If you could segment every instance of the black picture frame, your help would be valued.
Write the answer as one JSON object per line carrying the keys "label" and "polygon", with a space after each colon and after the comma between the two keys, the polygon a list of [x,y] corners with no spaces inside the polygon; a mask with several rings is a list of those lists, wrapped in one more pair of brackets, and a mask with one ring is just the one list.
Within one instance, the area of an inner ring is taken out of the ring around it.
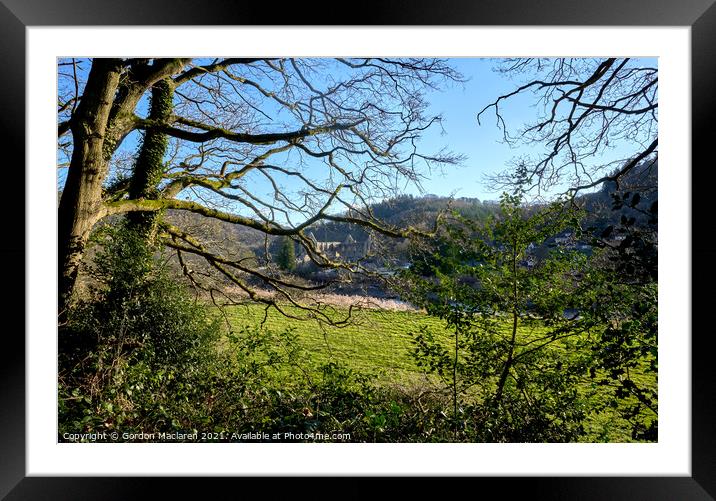
{"label": "black picture frame", "polygon": [[[716,491],[716,412],[714,408],[716,373],[710,366],[712,330],[704,313],[710,310],[716,246],[710,239],[711,213],[709,205],[714,179],[710,126],[716,111],[716,0],[602,0],[598,2],[576,2],[572,0],[499,0],[434,2],[422,1],[391,1],[373,5],[360,1],[348,6],[352,14],[338,14],[336,3],[319,1],[284,10],[269,2],[232,2],[228,0],[123,0],[119,1],[79,0],[0,0],[0,68],[4,69],[0,87],[0,123],[3,152],[16,156],[3,162],[4,198],[13,208],[3,220],[5,234],[12,237],[0,239],[0,253],[7,290],[13,290],[2,302],[5,320],[16,319],[14,327],[7,320],[2,328],[3,344],[0,353],[0,497],[10,500],[43,499],[133,499],[153,491],[150,487],[162,489],[162,499],[178,493],[186,495],[196,488],[205,490],[207,482],[193,482],[186,478],[91,478],[25,477],[25,368],[24,317],[18,314],[32,298],[25,298],[24,270],[17,263],[33,266],[25,257],[24,199],[25,185],[24,133],[25,129],[25,29],[29,26],[138,25],[280,25],[288,24],[331,25],[424,25],[691,26],[692,74],[692,166],[692,231],[692,277],[692,312],[683,312],[692,315],[692,477],[577,477],[471,478],[470,490],[494,487],[509,495],[524,492],[531,498],[562,499],[681,499],[715,499]],[[286,487],[294,497],[317,497],[324,488],[308,479],[293,479]],[[345,479],[343,490],[350,497],[366,497],[377,492],[367,479]],[[266,479],[242,479],[236,496],[247,495],[251,488],[266,489]],[[237,488],[236,479],[212,479],[212,491],[218,487]],[[403,482],[405,489],[424,493],[423,481]],[[677,166],[688,173],[689,166]]]}

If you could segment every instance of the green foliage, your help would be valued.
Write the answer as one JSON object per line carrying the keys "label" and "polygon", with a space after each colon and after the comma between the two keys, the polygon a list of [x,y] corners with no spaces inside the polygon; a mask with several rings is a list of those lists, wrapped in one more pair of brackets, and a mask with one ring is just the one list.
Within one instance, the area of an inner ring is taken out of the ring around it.
{"label": "green foliage", "polygon": [[[483,226],[459,219],[443,237],[454,252],[437,253],[426,277],[411,271],[415,292],[430,315],[414,311],[354,310],[354,323],[344,328],[322,327],[313,322],[297,323],[258,304],[229,308],[224,313],[233,330],[223,337],[215,313],[190,297],[158,264],[155,250],[125,224],[104,228],[96,238],[100,250],[96,255],[91,293],[72,310],[68,324],[60,328],[59,432],[117,431],[124,432],[199,431],[217,433],[212,440],[245,441],[248,433],[264,432],[281,441],[426,442],[465,441],[482,442],[655,440],[656,432],[656,392],[655,377],[656,287],[621,281],[613,262],[600,251],[593,262],[576,253],[559,252],[531,266],[525,258],[530,241],[557,229],[556,216],[518,210],[518,201],[506,199],[502,216]],[[348,310],[337,308],[330,314],[342,319]],[[566,307],[581,312],[565,319]]]}
{"label": "green foliage", "polygon": [[604,228],[594,224],[587,229],[593,232],[592,244],[596,250],[580,282],[578,297],[582,303],[583,322],[593,324],[594,340],[592,350],[596,367],[589,373],[592,384],[600,386],[603,392],[611,394],[602,405],[614,407],[620,416],[630,423],[632,440],[658,440],[658,403],[656,385],[658,366],[657,334],[658,328],[658,204],[656,191],[643,188],[656,185],[656,167],[652,171],[650,165],[642,165],[632,174],[637,179],[625,179],[618,190],[615,185],[606,187],[600,194],[611,199],[612,223]]}
{"label": "green foliage", "polygon": [[305,360],[311,355],[301,343],[294,329],[279,331],[257,327],[246,327],[229,336],[228,351],[235,361],[246,391],[234,395],[238,414],[234,413],[217,431],[235,431],[241,434],[253,432],[265,433],[279,441],[328,442],[344,441],[361,442],[384,442],[444,440],[447,429],[439,406],[433,405],[420,412],[409,395],[378,384],[376,375],[365,371],[358,371],[341,362],[333,361],[320,363],[308,371],[305,367]]}
{"label": "green foliage", "polygon": [[[159,187],[164,171],[164,160],[169,142],[168,135],[158,130],[150,129],[145,131],[129,181],[128,193],[130,198],[159,199]],[[155,83],[152,88],[150,109],[148,118],[152,120],[165,120],[171,115],[173,108],[174,87],[169,78]],[[127,219],[135,226],[135,231],[142,232],[150,238],[157,218],[157,212],[149,212],[133,212],[128,214]]]}
{"label": "green foliage", "polygon": [[[460,350],[461,364],[458,379],[461,391],[457,420],[453,419],[454,408],[449,386],[452,364],[445,364],[444,380],[434,371],[428,371],[427,360],[414,357],[416,335],[425,331],[430,338],[429,346],[439,349],[452,361],[454,335],[439,318],[416,311],[363,310],[354,313],[355,323],[344,328],[330,327],[321,328],[316,322],[295,322],[270,309],[264,323],[264,307],[260,305],[235,306],[227,312],[239,338],[251,336],[253,345],[264,343],[267,350],[280,354],[292,353],[292,357],[272,358],[276,363],[258,378],[263,386],[280,392],[281,400],[268,400],[261,408],[263,413],[271,412],[272,404],[304,396],[302,401],[292,400],[292,419],[303,419],[296,416],[311,394],[309,388],[323,380],[323,366],[334,364],[358,378],[369,378],[366,392],[370,391],[373,400],[362,399],[363,410],[355,408],[356,415],[365,416],[366,424],[350,423],[353,441],[393,441],[398,442],[531,440],[563,441],[568,439],[560,420],[547,423],[547,418],[531,413],[524,401],[513,400],[504,402],[515,416],[514,421],[501,422],[499,413],[491,417],[478,405],[479,387],[464,384],[464,371],[496,364],[491,358],[497,353],[494,340],[480,335],[470,342],[483,343],[472,350],[485,356],[468,358],[465,339],[461,338]],[[614,400],[615,387],[596,384],[607,372],[598,369],[593,380],[584,364],[592,357],[590,345],[584,346],[568,337],[556,339],[541,356],[543,370],[534,387],[551,387],[551,393],[564,392],[563,401],[576,400],[573,411],[585,413],[582,422],[584,433],[572,432],[574,442],[616,442],[648,439],[631,435],[632,425],[627,419],[627,407],[635,404],[634,399]],[[523,341],[534,346],[551,338],[552,329],[535,320],[521,330]],[[642,387],[655,390],[656,380],[643,361],[630,371],[633,380]],[[511,323],[508,317],[497,316],[494,328],[502,338],[510,333]],[[544,398],[543,408],[553,408],[555,416],[562,412],[558,402]],[[400,414],[393,426],[388,426],[393,407],[392,401],[400,408]],[[572,368],[580,373],[575,377],[562,378],[565,368]],[[248,423],[261,421],[267,415],[258,413],[246,418]],[[246,366],[245,358],[236,358],[237,366]],[[567,413],[567,418],[575,423],[579,416]],[[519,434],[513,433],[509,423],[513,423]],[[456,420],[459,432],[456,439],[454,431]],[[525,363],[536,363],[525,355]],[[331,389],[327,384],[322,390],[330,393]],[[341,310],[335,313],[340,317],[347,311]],[[531,425],[517,426],[524,421]]]}
{"label": "green foliage", "polygon": [[[525,210],[519,196],[504,195],[501,202],[501,214],[482,226],[458,215],[433,247],[430,259],[406,273],[413,290],[413,300],[423,305],[429,313],[442,319],[453,334],[452,345],[439,342],[429,328],[414,332],[414,358],[426,370],[439,376],[452,393],[453,405],[452,420],[456,438],[484,441],[575,441],[586,434],[584,423],[588,413],[603,410],[605,406],[621,407],[634,420],[643,408],[639,405],[623,405],[627,385],[633,394],[635,386],[621,378],[627,367],[639,366],[646,352],[635,353],[632,344],[644,331],[643,325],[621,309],[619,313],[624,320],[615,335],[615,328],[604,329],[605,322],[614,320],[616,311],[601,311],[605,304],[618,309],[620,302],[611,295],[596,303],[595,292],[603,289],[608,277],[616,277],[603,269],[598,274],[584,255],[558,248],[541,260],[529,252],[532,247],[567,229],[578,233],[578,214],[559,202],[537,210]],[[602,374],[606,371],[618,378],[623,389],[613,392],[599,404],[592,398],[597,391],[579,391],[580,383],[587,374]],[[637,396],[642,405],[656,395],[645,390]],[[532,333],[538,327],[544,330],[537,337]],[[644,433],[633,438],[649,436]]]}
{"label": "green foliage", "polygon": [[297,265],[295,253],[294,243],[292,239],[286,236],[284,236],[281,240],[279,249],[276,258],[276,262],[281,269],[291,272],[295,270]]}
{"label": "green foliage", "polygon": [[197,381],[207,376],[213,362],[214,345],[220,334],[219,324],[201,303],[196,302],[156,264],[152,249],[141,236],[122,222],[115,226],[105,226],[98,237],[101,245],[92,274],[94,283],[87,298],[81,300],[71,311],[66,325],[61,326],[59,333],[59,412],[60,432],[105,431],[120,427],[126,431],[145,429],[146,423],[151,423],[150,428],[163,431],[182,428],[203,411],[189,404],[198,393]]}
{"label": "green foliage", "polygon": [[414,412],[414,405],[404,393],[389,391],[376,384],[376,376],[335,361],[320,361],[308,372],[302,365],[309,353],[299,342],[293,328],[274,330],[246,326],[221,338],[217,318],[172,280],[157,263],[154,251],[131,225],[122,224],[104,227],[95,239],[99,248],[93,272],[94,285],[88,295],[72,309],[68,323],[60,328],[59,379],[59,437],[66,433],[112,432],[126,433],[211,432],[215,440],[244,441],[250,432],[278,433],[280,441],[392,441],[438,439],[441,423],[437,407],[421,413]]}
{"label": "green foliage", "polygon": [[584,302],[583,322],[595,326],[592,330],[594,336],[591,348],[594,359],[594,367],[590,372],[590,380],[611,396],[602,405],[614,407],[631,426],[631,438],[637,440],[658,440],[658,403],[656,382],[658,370],[657,336],[658,332],[658,283],[648,270],[640,270],[630,275],[623,270],[623,261],[618,255],[614,261],[608,257],[616,251],[612,249],[606,249],[596,256],[600,259],[592,263],[582,282],[579,295]]}

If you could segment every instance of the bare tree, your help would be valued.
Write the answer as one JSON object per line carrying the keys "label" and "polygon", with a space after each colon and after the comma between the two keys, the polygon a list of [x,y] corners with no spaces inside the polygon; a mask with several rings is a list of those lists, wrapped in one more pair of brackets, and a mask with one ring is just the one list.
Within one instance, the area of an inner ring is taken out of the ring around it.
{"label": "bare tree", "polygon": [[[305,310],[307,316],[328,318],[317,309],[302,306],[292,293],[321,286],[300,283],[257,266],[251,262],[221,254],[188,229],[152,215],[166,210],[181,211],[248,228],[268,236],[289,236],[318,267],[368,272],[359,262],[351,262],[326,255],[307,234],[312,226],[324,220],[356,225],[385,235],[406,237],[420,230],[392,227],[375,218],[370,209],[371,202],[393,195],[406,182],[419,184],[429,170],[460,161],[460,157],[445,151],[427,154],[417,147],[423,131],[440,124],[440,117],[428,115],[424,91],[462,77],[440,59],[260,59],[232,58],[209,60],[173,59],[125,59],[63,60],[59,62],[60,80],[58,113],[59,167],[67,170],[59,206],[59,260],[60,312],[68,306],[88,237],[97,222],[113,214],[130,213],[167,246],[175,251],[196,287],[207,287],[186,265],[185,255],[197,256],[252,299],[280,308],[277,301],[258,294],[250,279],[258,279],[285,301]],[[124,139],[138,131],[143,135],[137,154]]]}
{"label": "bare tree", "polygon": [[[477,114],[479,123],[491,109],[507,145],[531,145],[538,153],[514,159],[514,169],[490,178],[496,188],[524,186],[536,191],[557,189],[573,194],[596,187],[607,181],[618,182],[628,172],[643,162],[655,163],[658,153],[658,68],[630,58],[556,58],[546,59],[520,58],[500,60],[497,71],[512,77],[526,76],[526,82],[511,92],[500,96]],[[537,110],[537,120],[513,131],[505,120],[501,106],[516,96],[529,93],[534,94]],[[610,154],[618,145],[622,154]]]}

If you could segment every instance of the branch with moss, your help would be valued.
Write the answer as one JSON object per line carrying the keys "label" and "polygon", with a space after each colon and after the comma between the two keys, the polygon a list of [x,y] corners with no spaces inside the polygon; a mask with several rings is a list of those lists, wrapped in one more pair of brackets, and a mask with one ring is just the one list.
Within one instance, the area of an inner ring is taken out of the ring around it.
{"label": "branch with moss", "polygon": [[[154,129],[177,138],[192,142],[205,142],[221,138],[236,142],[257,145],[269,145],[278,142],[294,142],[308,137],[337,131],[352,130],[364,120],[341,124],[334,124],[311,128],[302,128],[297,130],[277,133],[255,134],[234,132],[223,128],[210,126],[199,122],[180,117],[174,117],[167,120],[157,121],[135,117],[134,122],[136,129]],[[168,125],[168,123],[176,123],[203,131],[197,132]]]}

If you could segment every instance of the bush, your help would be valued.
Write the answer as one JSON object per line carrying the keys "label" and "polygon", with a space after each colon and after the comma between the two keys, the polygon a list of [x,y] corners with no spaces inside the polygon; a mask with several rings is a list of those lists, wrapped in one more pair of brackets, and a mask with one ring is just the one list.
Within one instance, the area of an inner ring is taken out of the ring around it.
{"label": "bush", "polygon": [[450,427],[444,411],[445,399],[421,388],[413,390],[378,384],[376,374],[359,373],[334,362],[325,364],[312,371],[305,370],[300,364],[309,357],[298,345],[296,335],[292,330],[277,332],[256,328],[247,328],[230,335],[230,351],[238,377],[244,384],[242,394],[235,393],[233,404],[238,413],[223,415],[224,431],[235,431],[239,433],[260,432],[283,441],[319,442],[324,441],[377,442],[405,442],[444,441],[450,439]]}
{"label": "bush", "polygon": [[194,300],[184,288],[171,279],[154,258],[154,249],[124,223],[103,227],[94,238],[100,249],[90,272],[92,283],[86,296],[76,302],[69,313],[67,323],[59,328],[59,433],[117,430],[124,431],[165,431],[191,428],[203,420],[203,408],[195,405],[199,392],[200,383],[211,376],[213,365],[217,363],[214,347],[220,333],[218,319],[212,317],[205,306]]}

